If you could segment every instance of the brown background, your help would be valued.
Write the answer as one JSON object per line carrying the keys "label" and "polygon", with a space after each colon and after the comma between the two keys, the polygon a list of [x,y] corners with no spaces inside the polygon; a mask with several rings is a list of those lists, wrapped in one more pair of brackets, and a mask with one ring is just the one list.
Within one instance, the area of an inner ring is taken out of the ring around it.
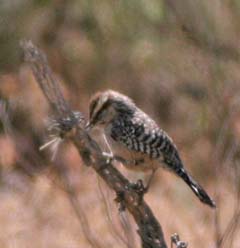
{"label": "brown background", "polygon": [[[36,84],[28,67],[22,63],[22,58],[18,43],[21,38],[30,38],[45,51],[57,79],[61,82],[65,96],[74,108],[82,111],[87,115],[89,98],[96,91],[111,88],[129,95],[143,110],[151,115],[174,139],[186,165],[194,176],[216,200],[218,208],[216,212],[201,204],[181,180],[163,170],[159,170],[146,199],[161,223],[168,243],[171,235],[176,232],[192,247],[215,247],[217,240],[222,239],[222,247],[240,247],[238,216],[240,182],[239,155],[240,121],[240,42],[240,2],[236,0],[181,0],[143,0],[139,1],[115,0],[73,0],[69,1],[59,0],[52,1],[44,0],[1,0],[0,5],[0,112],[3,123],[0,128],[0,247],[49,247],[53,248],[70,247],[91,247],[88,240],[96,242],[92,247],[126,247],[119,238],[130,239],[131,247],[137,247],[138,238],[135,232],[135,226],[125,215],[119,217],[113,195],[91,169],[84,166],[73,146],[67,143],[61,146],[56,159],[51,163],[51,150],[41,152],[37,149],[47,140],[45,122],[49,114],[49,108]],[[82,218],[78,219],[65,192],[60,171],[64,174],[75,189]],[[132,223],[132,232],[127,226]],[[139,173],[135,178],[142,177]]]}

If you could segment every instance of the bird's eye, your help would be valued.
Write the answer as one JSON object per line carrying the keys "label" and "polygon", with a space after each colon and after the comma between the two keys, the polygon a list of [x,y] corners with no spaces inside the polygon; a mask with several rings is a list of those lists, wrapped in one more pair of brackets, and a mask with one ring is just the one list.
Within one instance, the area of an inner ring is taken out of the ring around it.
{"label": "bird's eye", "polygon": [[101,110],[99,111],[94,115],[92,116],[91,121],[92,125],[94,125],[98,123],[99,124],[104,122],[105,116],[106,111],[105,110]]}

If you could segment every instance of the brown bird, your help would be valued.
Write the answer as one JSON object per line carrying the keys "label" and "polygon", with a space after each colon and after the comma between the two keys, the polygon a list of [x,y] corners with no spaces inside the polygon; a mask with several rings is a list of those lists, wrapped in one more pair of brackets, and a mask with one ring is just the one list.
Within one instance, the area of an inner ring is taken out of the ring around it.
{"label": "brown bird", "polygon": [[115,91],[107,90],[107,91],[96,93],[90,101],[90,115],[89,122],[87,126],[90,129],[94,127],[101,128],[114,157],[123,158],[128,169],[134,170],[145,171],[149,170],[155,172],[161,165],[165,168],[173,172],[185,181],[200,201],[212,207],[216,206],[213,200],[208,195],[204,189],[189,175],[184,166],[177,149],[171,138],[144,112],[136,106],[134,102],[128,97]]}

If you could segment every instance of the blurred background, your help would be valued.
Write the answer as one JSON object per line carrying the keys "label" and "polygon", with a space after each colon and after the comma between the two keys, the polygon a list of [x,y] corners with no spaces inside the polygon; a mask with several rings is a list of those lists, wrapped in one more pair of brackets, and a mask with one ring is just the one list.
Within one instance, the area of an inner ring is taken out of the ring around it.
{"label": "blurred background", "polygon": [[47,141],[46,121],[50,114],[50,109],[36,83],[28,66],[24,64],[19,42],[23,38],[30,39],[45,52],[56,78],[61,84],[64,94],[73,108],[88,115],[88,102],[91,95],[97,91],[111,88],[128,95],[146,112],[150,114],[175,140],[187,168],[216,201],[218,207],[215,211],[201,204],[185,184],[173,175],[163,170],[159,170],[156,176],[146,199],[162,226],[169,245],[171,234],[177,232],[183,240],[188,242],[190,247],[213,247],[240,248],[239,208],[240,194],[239,144],[240,128],[240,0],[130,0],[101,0],[0,0],[0,167],[0,247],[49,247],[53,248],[98,247],[140,247],[135,225],[127,213],[118,213],[118,206],[113,200],[115,196],[93,170],[84,166],[75,148],[67,142],[61,145],[55,159],[51,160],[52,152],[48,149],[39,152],[39,147]]}

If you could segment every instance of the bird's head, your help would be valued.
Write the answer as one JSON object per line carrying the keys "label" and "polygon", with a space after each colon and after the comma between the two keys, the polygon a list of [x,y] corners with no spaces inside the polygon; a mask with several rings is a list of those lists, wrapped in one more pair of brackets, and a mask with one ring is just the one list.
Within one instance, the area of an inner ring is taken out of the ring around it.
{"label": "bird's head", "polygon": [[112,90],[108,90],[106,91],[97,93],[91,98],[89,108],[89,123],[87,124],[87,128],[90,129],[94,127],[104,127],[108,125],[110,123],[116,118],[121,115],[130,116],[133,114],[136,107],[132,100],[126,96],[122,94]]}

